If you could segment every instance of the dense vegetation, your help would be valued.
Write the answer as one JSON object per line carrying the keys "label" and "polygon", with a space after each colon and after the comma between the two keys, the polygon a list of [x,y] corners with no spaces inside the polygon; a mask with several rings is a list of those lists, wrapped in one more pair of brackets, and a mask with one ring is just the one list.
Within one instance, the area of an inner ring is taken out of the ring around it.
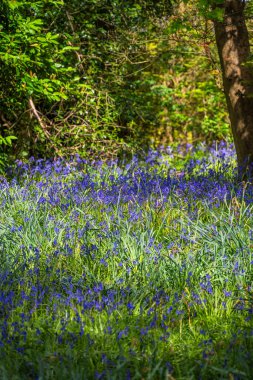
{"label": "dense vegetation", "polygon": [[[0,5],[0,331],[0,380],[45,379],[134,379],[165,380],[202,379],[253,379],[253,254],[252,181],[253,91],[251,77],[252,60],[246,22],[250,27],[253,10],[252,1],[232,0],[193,1],[113,0],[1,0]],[[238,165],[248,159],[238,179]],[[230,119],[235,146],[230,132],[227,112]]]}
{"label": "dense vegetation", "polygon": [[[127,164],[112,161],[106,164],[101,161],[92,162],[79,158],[68,162],[61,160],[18,163],[12,182],[2,181],[0,191],[1,277],[0,361],[1,379],[215,379],[251,379],[253,374],[252,304],[252,227],[252,188],[234,184],[235,157],[233,149],[223,144],[207,150],[203,145],[201,149],[184,148],[162,152],[152,151],[142,159],[135,157]],[[186,159],[178,160],[178,154]]]}
{"label": "dense vegetation", "polygon": [[114,0],[64,1],[55,0],[17,1],[3,0],[0,5],[0,58],[1,66],[0,79],[1,87],[0,91],[1,159],[16,158],[69,156],[77,153],[83,156],[97,155],[107,157],[114,156],[123,151],[132,151],[140,146],[156,146],[181,141],[221,140],[230,136],[224,96],[221,87],[218,58],[216,52],[212,24],[204,19],[191,4],[178,6],[166,1],[118,1]]}

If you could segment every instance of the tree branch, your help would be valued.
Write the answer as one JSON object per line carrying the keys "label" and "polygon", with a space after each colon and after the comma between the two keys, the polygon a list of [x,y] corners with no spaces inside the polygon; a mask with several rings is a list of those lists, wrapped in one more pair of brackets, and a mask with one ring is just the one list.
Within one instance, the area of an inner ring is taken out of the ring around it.
{"label": "tree branch", "polygon": [[49,140],[50,138],[50,134],[47,129],[48,127],[44,122],[40,116],[36,108],[32,99],[31,97],[29,100],[29,102],[30,108],[33,114],[39,123],[45,135]]}

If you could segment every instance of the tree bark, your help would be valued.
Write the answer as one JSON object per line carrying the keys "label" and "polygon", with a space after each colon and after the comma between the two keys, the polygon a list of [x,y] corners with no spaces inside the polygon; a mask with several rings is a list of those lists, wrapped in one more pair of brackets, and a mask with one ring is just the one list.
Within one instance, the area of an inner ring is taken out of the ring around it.
{"label": "tree bark", "polygon": [[245,0],[226,0],[221,4],[215,6],[224,8],[224,16],[222,21],[214,20],[215,35],[222,71],[224,89],[231,125],[237,155],[240,178],[252,177],[253,172],[252,168],[253,164],[253,69],[244,64],[248,61],[250,54],[250,48],[249,37],[244,14]]}

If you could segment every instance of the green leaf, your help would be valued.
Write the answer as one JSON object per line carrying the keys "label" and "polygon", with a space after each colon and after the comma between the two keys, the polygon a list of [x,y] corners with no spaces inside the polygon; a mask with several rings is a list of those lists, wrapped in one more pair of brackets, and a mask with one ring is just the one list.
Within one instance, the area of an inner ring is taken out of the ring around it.
{"label": "green leaf", "polygon": [[16,140],[18,138],[15,136],[8,136],[5,138],[8,145],[11,145],[12,144],[12,140]]}

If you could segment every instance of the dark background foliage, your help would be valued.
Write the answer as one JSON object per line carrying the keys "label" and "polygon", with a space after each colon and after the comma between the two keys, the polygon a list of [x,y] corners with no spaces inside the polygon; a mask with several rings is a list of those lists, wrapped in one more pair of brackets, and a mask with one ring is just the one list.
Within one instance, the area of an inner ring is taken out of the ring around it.
{"label": "dark background foliage", "polygon": [[2,163],[10,158],[37,156],[47,157],[77,154],[109,157],[141,147],[165,145],[177,142],[211,141],[229,137],[228,125],[211,25],[197,12],[193,4],[174,6],[168,1],[120,1],[116,0],[62,1],[53,0],[19,1],[3,0],[0,6],[0,60],[1,64],[0,79],[0,93],[1,157]]}

